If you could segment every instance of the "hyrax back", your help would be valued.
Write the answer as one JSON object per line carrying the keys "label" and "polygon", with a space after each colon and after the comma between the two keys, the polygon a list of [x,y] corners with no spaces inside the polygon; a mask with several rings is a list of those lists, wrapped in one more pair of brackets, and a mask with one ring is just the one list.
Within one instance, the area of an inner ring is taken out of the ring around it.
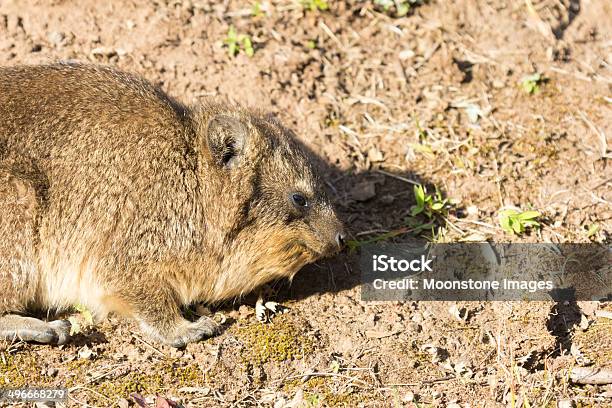
{"label": "hyrax back", "polygon": [[71,64],[0,68],[0,232],[5,238],[0,245],[0,316],[0,336],[18,335],[27,340],[64,341],[64,327],[10,314],[32,306],[40,308],[63,308],[82,303],[100,316],[113,311],[134,317],[149,335],[176,347],[215,333],[215,324],[205,319],[190,323],[181,316],[179,306],[196,301],[214,302],[245,294],[270,280],[294,275],[303,265],[335,251],[342,240],[341,226],[305,154],[284,128],[273,120],[240,107],[211,103],[192,108],[183,105],[142,79],[105,67]]}

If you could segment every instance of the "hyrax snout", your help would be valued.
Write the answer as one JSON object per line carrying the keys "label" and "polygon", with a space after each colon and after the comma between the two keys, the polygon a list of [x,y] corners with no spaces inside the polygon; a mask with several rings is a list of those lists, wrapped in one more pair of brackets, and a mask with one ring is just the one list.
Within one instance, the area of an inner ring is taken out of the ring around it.
{"label": "hyrax snout", "polygon": [[343,245],[344,236],[341,225],[305,152],[277,121],[234,105],[208,103],[198,107],[185,106],[142,79],[110,68],[76,64],[0,68],[0,275],[0,337],[52,343],[66,341],[68,327],[60,321],[48,322],[22,316],[30,307],[60,309],[82,304],[100,317],[112,311],[135,318],[143,330],[156,340],[179,347],[215,333],[216,324],[205,317],[193,323],[183,318],[179,307],[196,301],[215,302],[243,295],[268,281],[293,275],[304,265],[335,252]]}

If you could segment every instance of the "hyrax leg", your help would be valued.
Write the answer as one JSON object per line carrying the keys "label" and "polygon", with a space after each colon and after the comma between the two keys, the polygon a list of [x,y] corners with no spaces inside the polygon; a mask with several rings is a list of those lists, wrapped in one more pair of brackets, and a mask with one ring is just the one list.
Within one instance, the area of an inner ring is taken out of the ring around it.
{"label": "hyrax leg", "polygon": [[66,321],[45,322],[37,319],[11,314],[23,312],[27,304],[31,303],[35,300],[37,287],[39,282],[36,259],[37,227],[40,206],[42,198],[39,193],[44,187],[44,182],[38,174],[30,168],[14,166],[14,164],[0,163],[0,332],[0,339],[34,341],[45,343],[64,343],[69,336],[70,324]]}
{"label": "hyrax leg", "polygon": [[30,317],[26,317],[15,315],[5,315],[0,318],[0,339],[30,341],[51,344],[63,344],[69,339],[71,325],[69,321],[65,320],[59,320],[48,322]]}
{"label": "hyrax leg", "polygon": [[[142,331],[154,340],[177,348],[181,348],[192,342],[196,342],[215,335],[219,327],[211,318],[203,317],[194,322],[185,319],[180,312],[180,304],[172,289],[167,285],[160,285],[160,280],[151,278],[139,280],[123,285],[119,291],[115,290],[113,295],[106,298],[116,305],[121,305],[119,309],[123,308],[138,321]],[[140,270],[139,275],[128,274],[132,276],[152,277],[151,273],[144,273]],[[109,309],[118,309],[110,305]]]}

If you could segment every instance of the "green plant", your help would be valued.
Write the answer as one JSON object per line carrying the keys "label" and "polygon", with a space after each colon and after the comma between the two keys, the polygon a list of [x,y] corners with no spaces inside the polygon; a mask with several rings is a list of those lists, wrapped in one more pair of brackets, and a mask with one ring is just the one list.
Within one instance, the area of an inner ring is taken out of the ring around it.
{"label": "green plant", "polygon": [[319,395],[314,393],[308,393],[305,398],[305,402],[307,407],[319,407],[321,403],[321,399]]}
{"label": "green plant", "polygon": [[78,316],[70,316],[67,320],[71,323],[70,334],[71,336],[77,334],[83,333],[85,329],[92,327],[94,325],[93,316],[91,312],[84,306],[79,304],[74,306],[74,309],[78,312]]}
{"label": "green plant", "polygon": [[[349,252],[353,252],[361,247],[361,246],[387,240],[402,235],[409,233],[418,235],[426,231],[431,232],[431,239],[438,240],[440,235],[444,233],[443,228],[446,222],[446,218],[450,209],[457,204],[456,200],[442,198],[442,195],[437,186],[435,194],[428,194],[423,186],[419,184],[414,186],[414,194],[416,201],[416,205],[412,206],[410,210],[410,215],[405,221],[404,226],[373,236],[373,237],[361,240],[356,239],[347,241],[347,247]],[[437,234],[436,233],[436,227],[440,227]]]}
{"label": "green plant", "polygon": [[600,226],[596,224],[591,224],[586,232],[587,238],[591,238],[596,237],[600,229]]}
{"label": "green plant", "polygon": [[526,211],[522,212],[514,209],[507,209],[499,212],[499,221],[502,228],[506,233],[520,235],[528,228],[539,228],[540,224],[535,220],[542,215],[537,211]]}
{"label": "green plant", "polygon": [[239,53],[241,48],[248,57],[252,57],[254,55],[254,51],[250,37],[246,35],[237,33],[235,28],[232,24],[229,28],[227,36],[224,42],[228,46],[229,54],[232,58]]}
{"label": "green plant", "polygon": [[263,15],[261,4],[259,1],[255,1],[252,6],[251,9],[251,15],[254,17],[259,17],[262,15]]}
{"label": "green plant", "polygon": [[414,217],[420,214],[424,214],[430,220],[438,216],[447,216],[448,208],[450,207],[448,199],[443,199],[441,193],[437,187],[435,194],[428,194],[422,185],[414,185],[414,194],[416,201],[416,205],[412,206],[410,214],[413,218]]}
{"label": "green plant", "polygon": [[521,82],[521,85],[524,91],[529,94],[534,94],[539,92],[542,84],[546,82],[546,78],[540,73],[535,73],[524,77]]}
{"label": "green plant", "polygon": [[409,11],[412,6],[422,3],[422,0],[374,0],[374,4],[381,7],[385,12],[395,11],[395,15],[398,17],[402,17],[406,15]]}
{"label": "green plant", "polygon": [[326,0],[302,0],[301,3],[304,8],[307,9],[312,12],[313,11],[324,11],[329,9],[329,6]]}

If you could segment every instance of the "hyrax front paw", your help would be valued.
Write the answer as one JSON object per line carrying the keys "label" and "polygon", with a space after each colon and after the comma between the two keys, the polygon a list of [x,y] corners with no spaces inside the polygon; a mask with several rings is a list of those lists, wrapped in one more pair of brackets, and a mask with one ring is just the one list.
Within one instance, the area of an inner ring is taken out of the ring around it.
{"label": "hyrax front paw", "polygon": [[69,320],[56,320],[48,323],[54,331],[57,337],[57,345],[61,345],[66,343],[70,337],[71,330],[72,326]]}
{"label": "hyrax front paw", "polygon": [[9,340],[18,340],[48,344],[65,344],[70,337],[70,331],[71,325],[69,321],[65,320],[59,320],[48,322],[30,317],[25,317],[14,315],[8,315],[0,317],[0,337]]}
{"label": "hyrax front paw", "polygon": [[276,302],[270,301],[265,301],[261,298],[259,298],[255,306],[255,312],[257,320],[262,323],[266,323],[270,322],[275,315],[285,313],[290,309]]}
{"label": "hyrax front paw", "polygon": [[176,348],[183,348],[189,343],[199,341],[212,336],[218,332],[219,325],[211,319],[207,317],[202,317],[194,322],[186,322],[176,330],[173,336],[165,339],[167,344]]}

